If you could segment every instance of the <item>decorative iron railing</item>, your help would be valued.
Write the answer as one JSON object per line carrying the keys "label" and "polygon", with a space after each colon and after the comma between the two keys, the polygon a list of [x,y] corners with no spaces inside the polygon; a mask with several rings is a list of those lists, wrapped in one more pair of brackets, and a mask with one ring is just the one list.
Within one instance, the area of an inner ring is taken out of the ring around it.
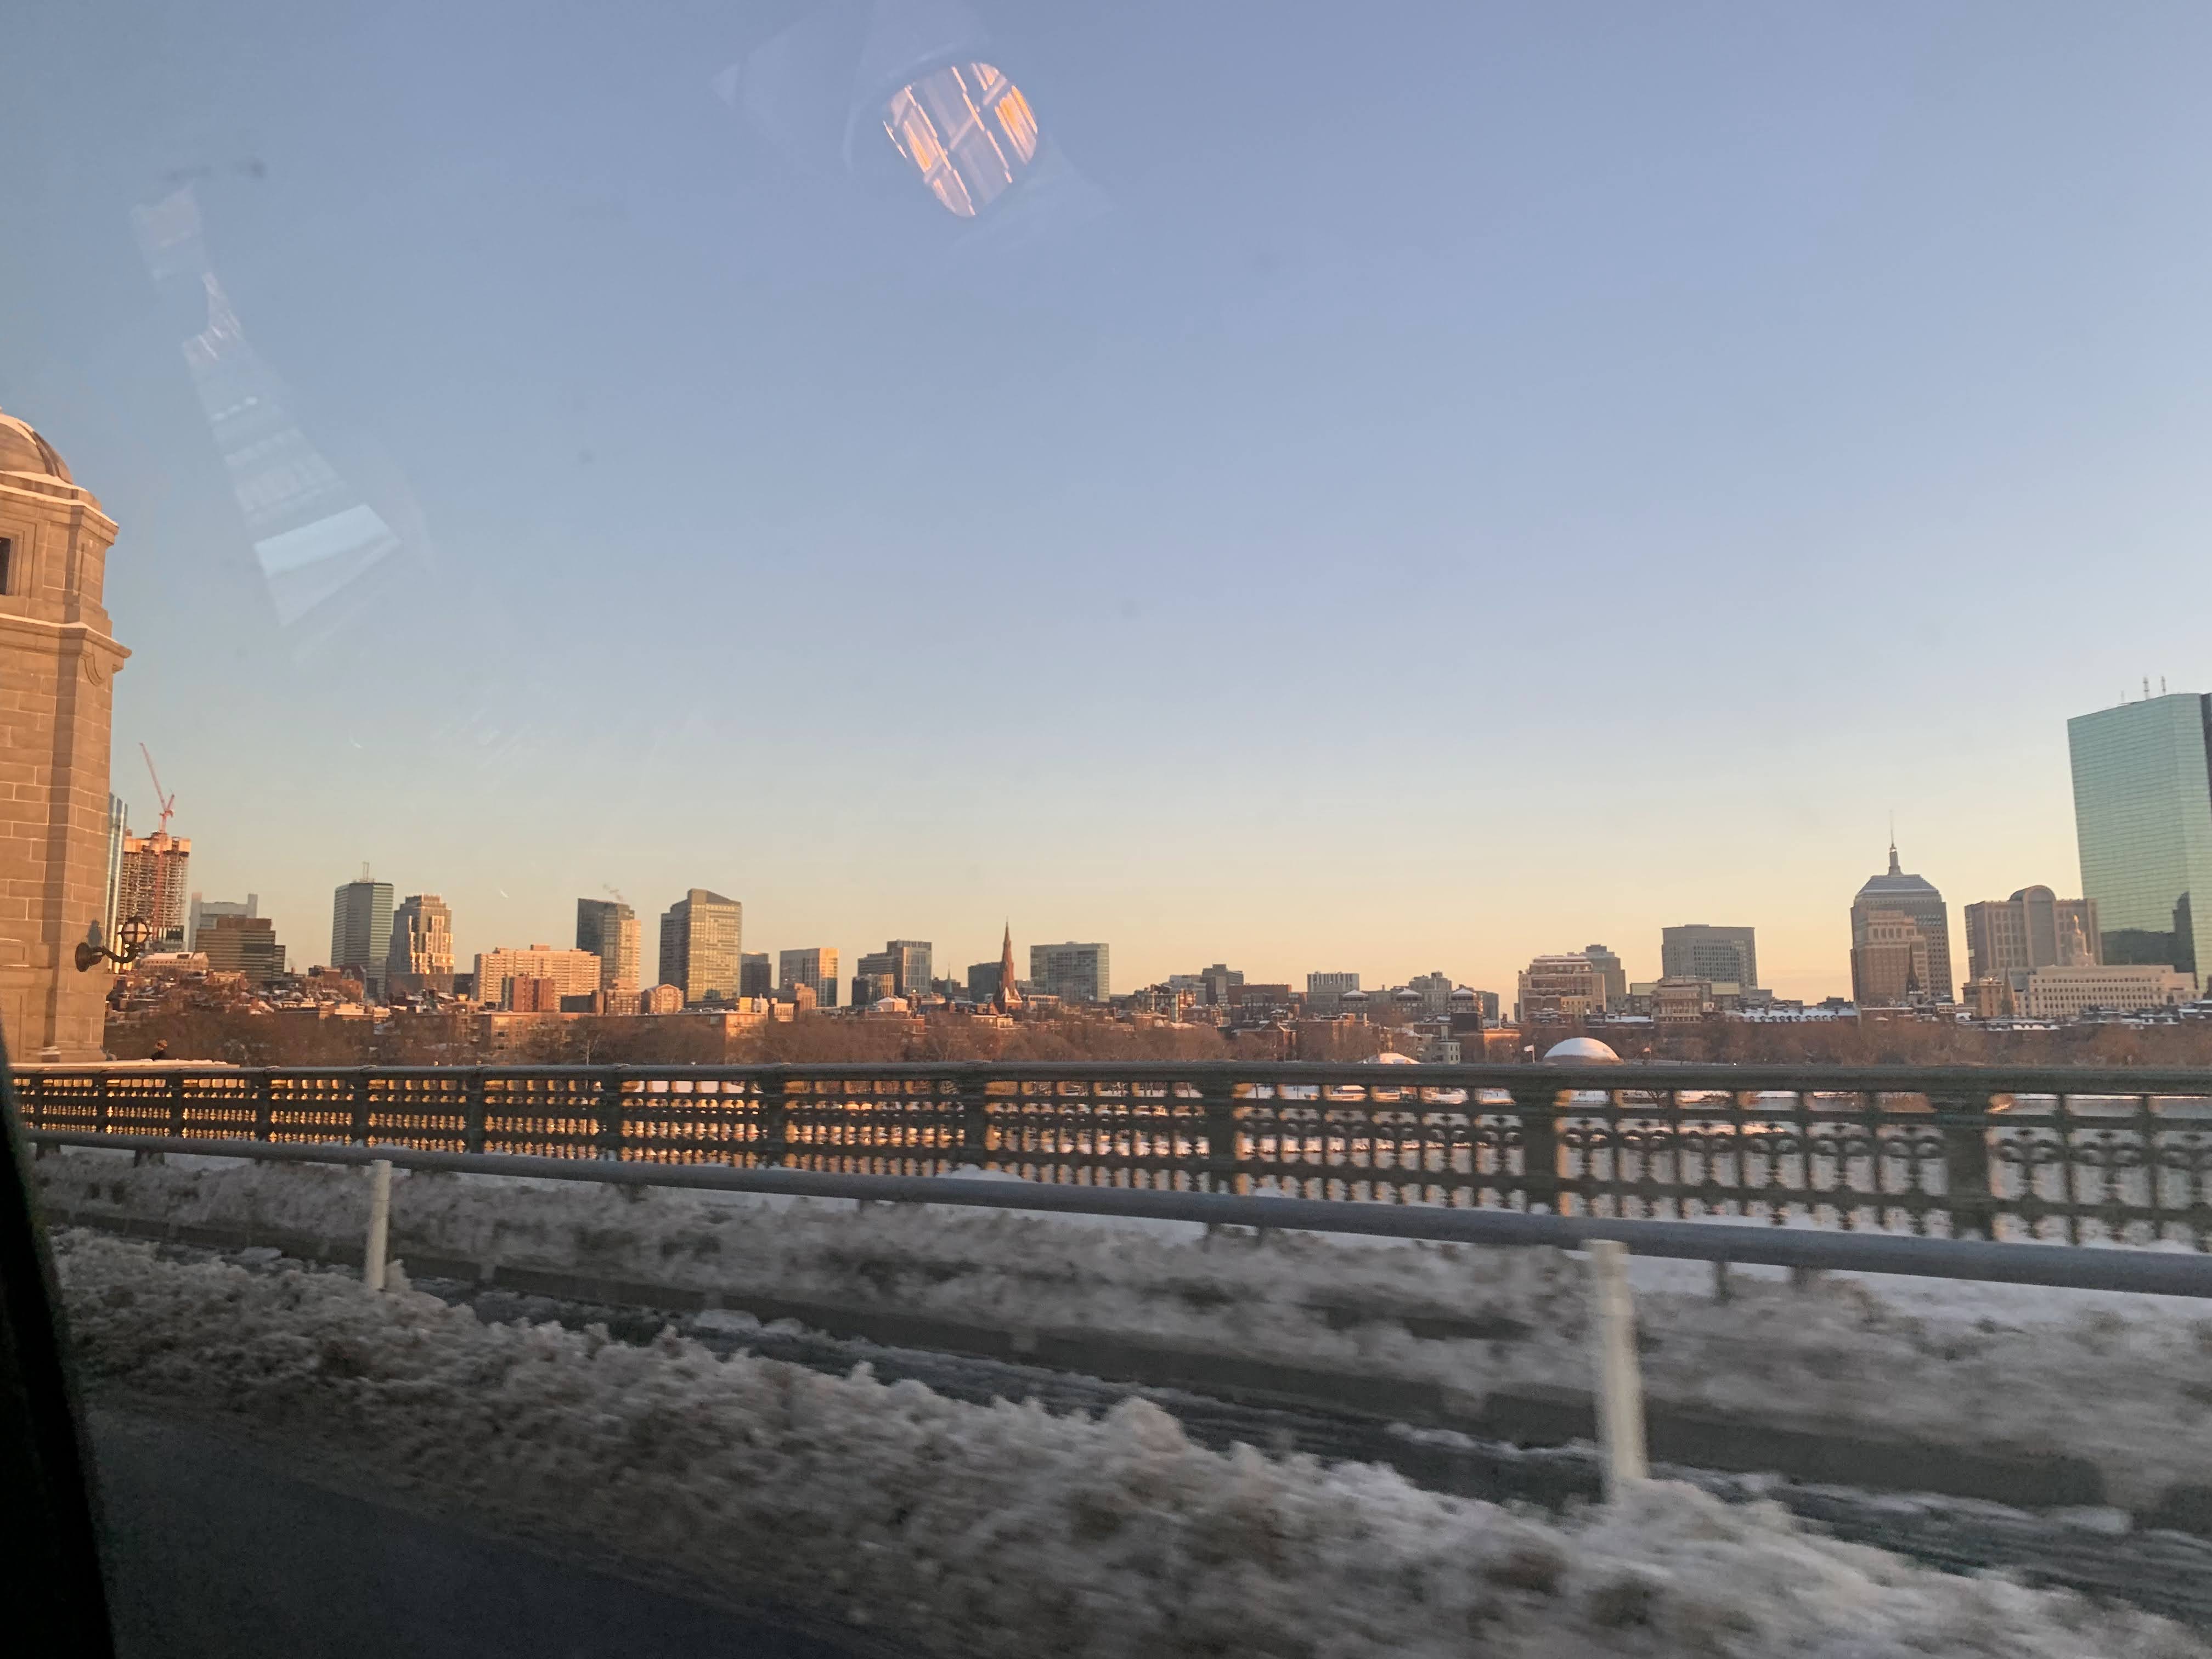
{"label": "decorative iron railing", "polygon": [[1709,1216],[1907,1233],[2212,1246],[2212,1073],[2066,1069],[1652,1066],[1401,1066],[1213,1063],[964,1063],[757,1066],[236,1068],[186,1064],[20,1067],[14,1078],[26,1126],[74,1133],[404,1145],[429,1150],[775,1166],[852,1173],[932,1175],[974,1165],[1047,1182],[1665,1218]]}

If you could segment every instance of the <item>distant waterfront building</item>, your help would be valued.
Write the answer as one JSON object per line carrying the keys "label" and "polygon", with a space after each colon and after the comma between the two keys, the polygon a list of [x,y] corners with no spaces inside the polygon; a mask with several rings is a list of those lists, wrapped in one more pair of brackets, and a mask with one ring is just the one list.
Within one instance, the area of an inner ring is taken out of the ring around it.
{"label": "distant waterfront building", "polygon": [[1107,944],[1068,942],[1056,945],[1038,945],[1030,946],[1030,980],[1039,994],[1058,997],[1065,1003],[1103,1003],[1110,998],[1109,947]]}
{"label": "distant waterfront building", "polygon": [[[1243,971],[1229,969],[1224,963],[1216,963],[1206,969],[1196,977],[1203,992],[1202,1000],[1209,1006],[1224,1007],[1229,1006],[1231,990],[1245,983],[1245,975]],[[1172,976],[1169,983],[1175,984],[1180,976]]]}
{"label": "distant waterfront building", "polygon": [[1662,927],[1661,978],[1733,982],[1747,990],[1758,986],[1754,927],[1694,924]]}
{"label": "distant waterfront building", "polygon": [[811,947],[784,951],[779,952],[779,988],[787,994],[803,985],[812,991],[817,1008],[835,1008],[838,1004],[839,951],[831,947]]}
{"label": "distant waterfront building", "polygon": [[152,950],[181,949],[186,936],[190,840],[159,832],[150,836],[124,836],[119,882],[120,905],[124,920],[141,916],[154,926]]}
{"label": "distant waterfront building", "polygon": [[[1861,1006],[1897,1006],[1909,1000],[1948,1005],[1954,1000],[1947,907],[1939,890],[1922,876],[1902,872],[1895,845],[1891,845],[1887,872],[1868,879],[1856,896],[1851,908],[1854,1000]],[[1911,921],[1917,941],[1905,939],[1894,921],[1898,915]],[[1858,969],[1863,953],[1870,965],[1870,977],[1863,981]],[[1876,917],[1882,918],[1877,939],[1872,927]]]}
{"label": "distant waterfront building", "polygon": [[769,957],[767,953],[740,953],[739,994],[742,998],[767,998],[774,994],[774,977]]}
{"label": "distant waterfront building", "polygon": [[334,893],[330,967],[354,971],[371,993],[380,989],[388,957],[393,908],[393,886],[390,884],[364,878],[339,885]]}
{"label": "distant waterfront building", "polygon": [[895,997],[895,977],[888,969],[872,969],[867,964],[884,959],[879,954],[862,957],[851,980],[851,1006],[854,1010],[866,1011],[877,1003]]}
{"label": "distant waterfront building", "polygon": [[1000,980],[1000,964],[996,961],[969,965],[966,975],[967,1000],[980,1007],[993,1004],[997,998]]}
{"label": "distant waterfront building", "polygon": [[2094,1007],[2124,1013],[2175,1006],[2192,1000],[2197,993],[2194,975],[2158,964],[2081,964],[2038,967],[2020,976],[2012,992],[2013,1012],[2022,1017],[2037,1019],[2070,1019]]}
{"label": "distant waterfront building", "polygon": [[1437,1019],[1446,1018],[1453,1010],[1453,995],[1457,988],[1450,976],[1439,970],[1416,976],[1408,981],[1406,988],[1417,994],[1419,999],[1419,1012],[1421,1018]]}
{"label": "distant waterfront building", "polygon": [[1310,972],[1306,976],[1306,1000],[1309,1012],[1317,1016],[1333,1016],[1340,1011],[1340,1000],[1346,993],[1360,990],[1360,976],[1358,972]]}
{"label": "distant waterfront building", "polygon": [[672,1015],[682,1013],[684,1008],[684,995],[681,988],[672,984],[662,983],[641,993],[640,1012],[648,1015]]}
{"label": "distant waterfront building", "polygon": [[641,968],[640,923],[631,906],[617,900],[578,899],[574,947],[598,956],[601,963],[601,986],[611,996],[637,994]]}
{"label": "distant waterfront building", "polygon": [[1963,908],[1971,977],[1978,980],[2070,963],[2071,943],[2078,939],[2087,965],[2099,963],[2100,946],[2096,904],[2090,899],[2061,900],[2046,886],[2034,886],[2015,891],[2008,901],[1976,902]]}
{"label": "distant waterfront building", "polygon": [[200,929],[219,916],[258,917],[258,895],[249,893],[245,901],[209,901],[196,892],[191,895],[187,914],[185,948],[188,951],[197,951]]}
{"label": "distant waterfront building", "polygon": [[742,948],[742,904],[708,890],[692,889],[665,913],[660,921],[659,979],[682,988],[688,1006],[733,1001],[739,994]]}
{"label": "distant waterfront building", "polygon": [[197,933],[194,950],[204,957],[210,972],[241,973],[251,985],[262,985],[285,973],[284,950],[274,933],[273,920],[230,911],[204,916]]}
{"label": "distant waterfront building", "polygon": [[452,993],[455,969],[450,908],[435,893],[409,896],[393,911],[386,963],[386,989],[390,991]]}
{"label": "distant waterfront building", "polygon": [[501,949],[478,954],[474,958],[474,981],[478,1002],[483,1006],[513,1009],[515,983],[527,980],[548,981],[550,989],[544,993],[525,993],[550,996],[550,1011],[557,1011],[561,997],[586,995],[599,989],[600,957],[590,951],[557,949],[548,945],[534,944],[524,949]]}
{"label": "distant waterfront building", "polygon": [[1537,956],[1518,976],[1517,1020],[1523,1024],[1540,1020],[1576,1021],[1605,1011],[1607,1005],[1606,981],[1599,964],[1586,952]]}
{"label": "distant waterfront building", "polygon": [[2162,965],[2195,975],[2212,969],[2212,939],[2195,922],[2196,896],[2212,895],[2212,768],[2208,768],[2208,746],[2212,746],[2212,697],[2185,693],[2151,697],[2069,720],[2068,734],[2083,896],[2095,905],[2103,963]]}
{"label": "distant waterfront building", "polygon": [[1609,1012],[1618,1010],[1626,1000],[1627,986],[1624,966],[1619,956],[1602,945],[1594,944],[1585,947],[1583,954],[1598,971],[1603,1000],[1603,1010]]}
{"label": "distant waterfront building", "polygon": [[933,975],[933,945],[927,941],[894,939],[887,942],[883,954],[889,958],[896,988],[892,994],[911,1001],[929,993]]}

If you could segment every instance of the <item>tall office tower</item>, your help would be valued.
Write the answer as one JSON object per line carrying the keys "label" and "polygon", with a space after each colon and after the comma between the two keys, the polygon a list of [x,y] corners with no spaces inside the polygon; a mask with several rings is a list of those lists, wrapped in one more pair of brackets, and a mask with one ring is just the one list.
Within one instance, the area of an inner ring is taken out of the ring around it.
{"label": "tall office tower", "polygon": [[143,918],[154,927],[150,950],[175,951],[184,948],[188,915],[190,840],[159,832],[150,836],[125,836],[122,850],[119,884],[120,907],[125,919]]}
{"label": "tall office tower", "polygon": [[911,1000],[929,993],[933,976],[933,947],[931,942],[896,939],[886,943],[884,953],[892,958],[891,970],[895,982],[894,994]]}
{"label": "tall office tower", "polygon": [[1624,1006],[1627,993],[1627,984],[1624,967],[1619,956],[1602,945],[1595,944],[1585,947],[1583,953],[1597,970],[1603,999],[1603,1008],[1609,1012]]}
{"label": "tall office tower", "polygon": [[112,813],[109,777],[112,680],[130,653],[114,641],[101,599],[106,559],[118,530],[47,441],[24,422],[0,414],[0,680],[9,693],[0,714],[0,750],[11,780],[0,808],[0,879],[9,901],[0,921],[0,1024],[12,1057],[79,1061],[101,1057],[106,995],[112,981],[104,966],[79,973],[73,957],[79,943],[103,944]]}
{"label": "tall office tower", "polygon": [[1056,996],[1066,1003],[1103,1003],[1110,998],[1109,947],[1107,944],[1068,942],[1056,945],[1038,945],[1030,946],[1030,981],[1038,993]]}
{"label": "tall office tower", "polygon": [[831,1008],[838,1005],[839,952],[830,947],[811,947],[781,951],[779,954],[779,985],[787,994],[803,985],[813,990],[817,1008]]}
{"label": "tall office tower", "polygon": [[739,995],[747,998],[765,998],[773,994],[774,984],[770,958],[767,953],[748,953],[740,955]]}
{"label": "tall office tower", "polygon": [[619,901],[580,898],[577,902],[575,948],[598,955],[601,963],[601,986],[610,993],[636,993],[639,989],[641,935],[639,921],[631,906]]}
{"label": "tall office tower", "polygon": [[1227,1006],[1231,1000],[1231,991],[1245,984],[1245,975],[1243,970],[1229,969],[1224,963],[1215,963],[1206,969],[1197,976],[1202,986],[1205,1005],[1212,1006]]}
{"label": "tall office tower", "polygon": [[370,991],[380,990],[390,945],[393,903],[392,884],[369,879],[365,868],[362,878],[339,885],[334,891],[330,967],[357,972]]}
{"label": "tall office tower", "polygon": [[204,917],[195,941],[195,948],[205,955],[210,971],[241,973],[249,984],[260,985],[285,972],[284,950],[274,933],[273,920],[240,914],[234,910]]}
{"label": "tall office tower", "polygon": [[2212,770],[2208,770],[2208,745],[2212,745],[2212,697],[2173,693],[2069,719],[2068,732],[2083,896],[2095,905],[2104,963],[2166,965],[2192,975],[2212,969],[2212,939],[2194,921],[2194,895],[2212,895]]}
{"label": "tall office tower", "polygon": [[659,975],[661,983],[676,985],[684,994],[688,1006],[708,1001],[732,1001],[739,994],[742,928],[742,903],[707,890],[691,889],[660,918]]}
{"label": "tall office tower", "polygon": [[454,966],[451,911],[438,895],[426,894],[407,896],[393,912],[386,960],[387,990],[452,994]]}
{"label": "tall office tower", "polygon": [[1753,927],[1697,924],[1662,927],[1662,978],[1703,981],[1714,983],[1733,982],[1747,992],[1758,986],[1754,933]]}
{"label": "tall office tower", "polygon": [[1318,1016],[1331,1016],[1340,1012],[1340,999],[1346,993],[1360,989],[1360,975],[1356,972],[1310,972],[1305,978],[1308,1011]]}
{"label": "tall office tower", "polygon": [[[1869,943],[1899,946],[1895,927],[1885,921],[1878,941],[1871,931],[1875,917],[1893,911],[1910,918],[1916,926],[1925,957],[1924,967],[1914,966],[1911,997],[1933,1003],[1949,1004],[1954,1000],[1947,907],[1939,890],[1921,876],[1901,872],[1897,848],[1892,843],[1887,872],[1868,879],[1856,896],[1850,910],[1854,963]],[[1889,1006],[1909,999],[1887,969],[1861,985],[1855,965],[1854,1000],[1863,1006]],[[1893,949],[1880,959],[1893,963],[1899,959]]]}
{"label": "tall office tower", "polygon": [[[1963,908],[1972,979],[2001,975],[2049,966],[2097,964],[2100,948],[2096,904],[2090,899],[2060,900],[2049,887],[2035,886],[2016,891],[2008,901],[1976,902]],[[2078,964],[2069,962],[2070,942],[2078,935],[2087,962]]]}
{"label": "tall office tower", "polygon": [[208,901],[197,891],[191,895],[187,913],[185,947],[187,951],[196,951],[200,931],[217,918],[224,916],[254,918],[258,916],[258,895],[250,893],[244,901]]}
{"label": "tall office tower", "polygon": [[1862,1007],[1898,1006],[1930,1000],[1928,990],[1933,978],[1931,946],[1921,925],[1911,914],[1894,908],[1855,907],[1851,966],[1854,1002]]}

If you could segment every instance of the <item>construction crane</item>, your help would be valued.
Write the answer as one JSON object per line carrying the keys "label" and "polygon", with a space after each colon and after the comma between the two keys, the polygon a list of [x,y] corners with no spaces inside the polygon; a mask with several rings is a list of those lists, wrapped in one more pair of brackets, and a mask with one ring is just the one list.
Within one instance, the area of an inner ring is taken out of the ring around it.
{"label": "construction crane", "polygon": [[139,745],[151,776],[159,807],[159,834],[167,834],[167,826],[174,809],[174,795],[164,793],[149,751],[143,742]]}

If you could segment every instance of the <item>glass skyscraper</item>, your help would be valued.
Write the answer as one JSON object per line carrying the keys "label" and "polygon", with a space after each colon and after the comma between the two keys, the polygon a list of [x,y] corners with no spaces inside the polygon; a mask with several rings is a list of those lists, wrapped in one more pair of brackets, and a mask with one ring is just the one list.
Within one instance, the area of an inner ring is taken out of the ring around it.
{"label": "glass skyscraper", "polygon": [[2159,696],[2073,718],[2068,726],[2083,896],[2094,902],[2105,963],[2163,963],[2195,975],[2212,954],[2201,947],[2193,911],[2197,903],[2212,899],[2212,699],[2195,693]]}

